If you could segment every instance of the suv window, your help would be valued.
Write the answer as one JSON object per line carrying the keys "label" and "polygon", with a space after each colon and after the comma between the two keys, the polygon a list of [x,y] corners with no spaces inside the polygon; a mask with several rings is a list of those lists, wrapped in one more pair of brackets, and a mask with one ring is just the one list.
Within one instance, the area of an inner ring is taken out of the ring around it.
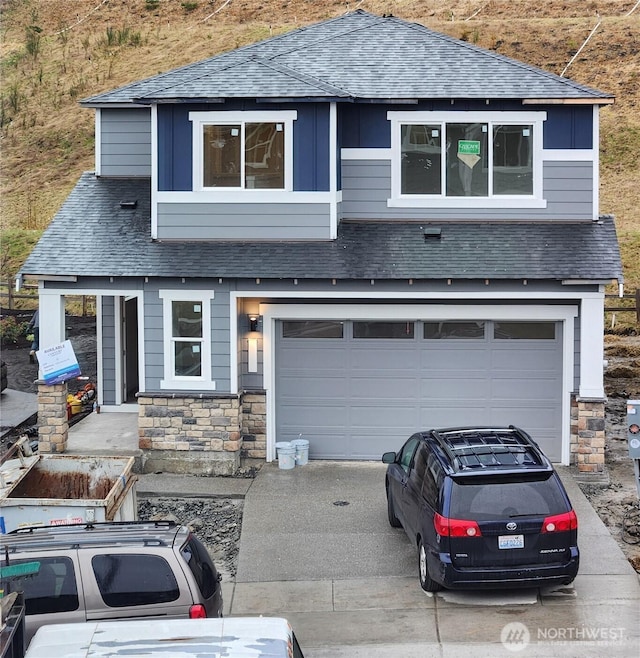
{"label": "suv window", "polygon": [[[454,518],[472,518],[477,521],[484,521],[496,519],[502,519],[506,517],[548,515],[560,514],[568,511],[567,503],[554,477],[550,477],[529,481],[520,478],[510,481],[503,478],[473,478],[473,484],[454,479],[451,493],[450,516]],[[492,484],[499,484],[499,486],[487,486]]]}
{"label": "suv window", "polygon": [[[71,559],[62,557],[54,558],[38,558],[40,569],[38,573],[21,581],[25,600],[25,611],[27,615],[55,613],[77,610],[79,606],[79,601],[73,564]],[[33,558],[26,560],[12,560],[11,564],[34,562]]]}
{"label": "suv window", "polygon": [[99,589],[105,604],[111,607],[121,607],[137,605],[146,605],[170,602],[178,599],[180,594],[177,582],[170,566],[164,558],[155,555],[135,554],[107,554],[93,556],[92,565]]}
{"label": "suv window", "polygon": [[181,550],[181,554],[187,563],[197,583],[199,589],[204,598],[208,599],[214,594],[218,582],[217,573],[209,555],[202,543],[191,535]]}

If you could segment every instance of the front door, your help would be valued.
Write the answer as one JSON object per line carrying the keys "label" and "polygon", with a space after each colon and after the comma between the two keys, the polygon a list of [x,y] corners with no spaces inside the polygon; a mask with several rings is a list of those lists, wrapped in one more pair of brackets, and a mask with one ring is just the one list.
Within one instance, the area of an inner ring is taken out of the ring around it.
{"label": "front door", "polygon": [[132,402],[136,402],[135,396],[139,389],[139,378],[138,361],[139,357],[138,348],[138,318],[137,297],[129,297],[122,300],[121,312],[122,324],[122,397],[123,403]]}

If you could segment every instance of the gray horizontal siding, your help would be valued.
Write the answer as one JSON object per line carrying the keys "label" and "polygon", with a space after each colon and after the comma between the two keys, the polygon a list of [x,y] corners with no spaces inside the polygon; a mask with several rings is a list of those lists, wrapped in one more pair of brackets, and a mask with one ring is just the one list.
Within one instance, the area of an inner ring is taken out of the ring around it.
{"label": "gray horizontal siding", "polygon": [[146,177],[151,175],[151,117],[150,110],[145,108],[138,109],[101,109],[100,133],[101,175],[106,176],[123,177],[127,176]]}
{"label": "gray horizontal siding", "polygon": [[397,219],[433,220],[440,221],[447,219],[477,221],[501,219],[513,221],[522,220],[562,220],[566,221],[591,219],[593,211],[593,162],[564,162],[546,161],[543,167],[543,195],[547,202],[547,207],[539,209],[492,209],[420,208],[389,208],[386,203],[391,194],[391,163],[387,160],[343,160],[342,165],[342,194],[341,219],[362,219],[387,221]]}
{"label": "gray horizontal siding", "polygon": [[101,297],[102,331],[102,362],[101,381],[97,385],[102,387],[102,400],[104,405],[115,404],[116,394],[116,384],[115,371],[116,365],[115,342],[115,302],[114,297],[109,296]]}
{"label": "gray horizontal siding", "polygon": [[160,381],[165,379],[164,364],[163,302],[159,295],[159,290],[174,290],[182,288],[191,292],[195,289],[207,291],[213,288],[216,292],[211,305],[211,333],[210,337],[211,353],[211,375],[216,384],[216,392],[228,392],[230,388],[230,321],[229,312],[230,296],[228,286],[210,281],[211,287],[207,287],[207,283],[192,284],[186,287],[182,282],[166,280],[161,283],[156,280],[145,289],[144,304],[145,364],[145,382],[146,390],[160,391]]}
{"label": "gray horizontal siding", "polygon": [[205,240],[212,239],[256,240],[314,240],[325,240],[329,238],[330,219],[329,204],[192,204],[162,203],[158,206],[158,239],[169,239]]}

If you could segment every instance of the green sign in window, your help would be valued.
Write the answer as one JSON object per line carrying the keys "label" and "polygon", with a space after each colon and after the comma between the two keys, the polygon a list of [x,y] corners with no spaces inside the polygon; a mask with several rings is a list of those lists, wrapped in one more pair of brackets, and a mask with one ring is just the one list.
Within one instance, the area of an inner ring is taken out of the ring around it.
{"label": "green sign in window", "polygon": [[458,154],[480,155],[480,141],[470,140],[458,140]]}

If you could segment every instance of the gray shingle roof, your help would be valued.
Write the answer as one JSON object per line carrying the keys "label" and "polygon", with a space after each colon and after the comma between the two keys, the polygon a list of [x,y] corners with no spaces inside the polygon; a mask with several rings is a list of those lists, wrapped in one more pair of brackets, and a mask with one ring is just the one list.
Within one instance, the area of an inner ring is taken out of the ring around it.
{"label": "gray shingle roof", "polygon": [[[441,223],[442,239],[425,241],[422,224],[416,223],[341,223],[337,240],[324,242],[153,242],[150,237],[150,184],[148,180],[102,179],[90,172],[84,174],[22,267],[21,275],[134,276],[259,278],[414,279],[623,279],[613,218],[605,216],[600,222],[572,223]],[[137,201],[136,209],[121,209],[120,201]]]}
{"label": "gray shingle roof", "polygon": [[340,17],[306,27],[86,99],[82,103],[87,106],[137,102],[150,103],[174,99],[191,100],[237,98],[301,98],[354,100],[379,99],[477,98],[486,99],[590,99],[596,103],[612,96],[542,70],[428,29],[421,25],[392,17],[380,17],[359,10]]}

